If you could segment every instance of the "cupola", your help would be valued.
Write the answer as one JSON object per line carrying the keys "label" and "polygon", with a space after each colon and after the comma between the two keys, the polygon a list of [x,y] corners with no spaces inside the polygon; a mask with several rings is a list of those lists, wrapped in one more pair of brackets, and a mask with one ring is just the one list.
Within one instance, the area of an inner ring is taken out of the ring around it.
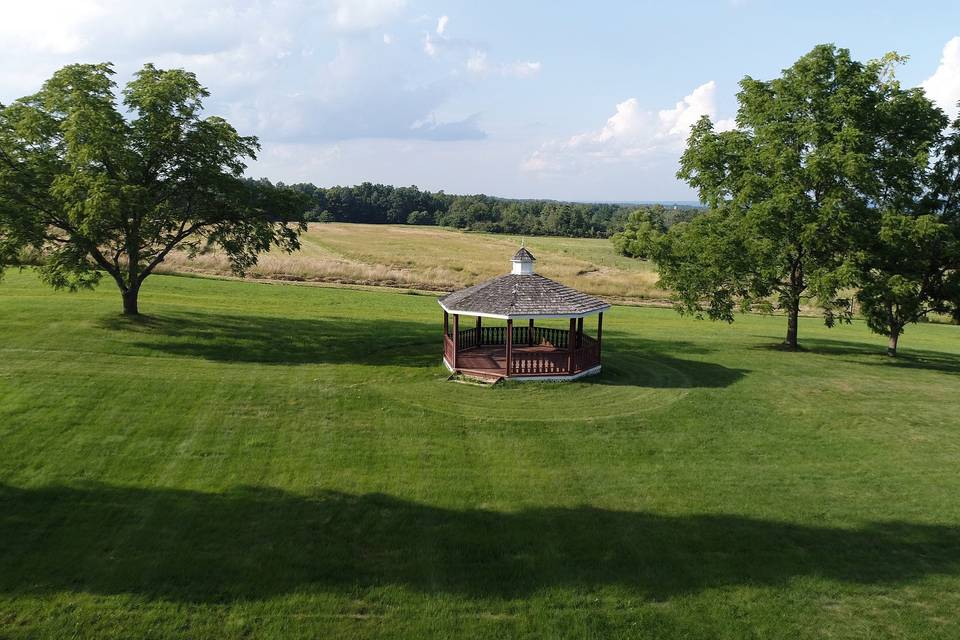
{"label": "cupola", "polygon": [[532,275],[534,272],[534,266],[535,258],[525,247],[521,246],[512,259],[512,269],[511,273],[515,275]]}

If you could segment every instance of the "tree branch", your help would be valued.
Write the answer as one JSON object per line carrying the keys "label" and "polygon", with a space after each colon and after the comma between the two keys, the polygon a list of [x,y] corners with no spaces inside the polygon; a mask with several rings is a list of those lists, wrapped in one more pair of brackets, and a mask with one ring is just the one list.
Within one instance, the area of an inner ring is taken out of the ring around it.
{"label": "tree branch", "polygon": [[210,223],[203,221],[196,223],[185,229],[186,220],[181,225],[180,229],[174,237],[140,273],[138,279],[140,284],[165,258],[172,250],[184,240],[201,228]]}

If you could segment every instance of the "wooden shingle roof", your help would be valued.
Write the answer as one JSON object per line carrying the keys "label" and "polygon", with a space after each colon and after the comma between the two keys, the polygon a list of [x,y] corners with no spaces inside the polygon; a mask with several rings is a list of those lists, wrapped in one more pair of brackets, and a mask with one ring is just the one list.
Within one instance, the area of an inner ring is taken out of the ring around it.
{"label": "wooden shingle roof", "polygon": [[465,289],[448,294],[439,298],[440,305],[449,313],[489,316],[502,318],[547,316],[560,317],[580,317],[593,314],[609,308],[609,304],[593,296],[583,293],[538,274],[509,274],[494,278]]}
{"label": "wooden shingle roof", "polygon": [[537,259],[524,247],[521,247],[516,253],[513,258],[513,260],[534,261]]}

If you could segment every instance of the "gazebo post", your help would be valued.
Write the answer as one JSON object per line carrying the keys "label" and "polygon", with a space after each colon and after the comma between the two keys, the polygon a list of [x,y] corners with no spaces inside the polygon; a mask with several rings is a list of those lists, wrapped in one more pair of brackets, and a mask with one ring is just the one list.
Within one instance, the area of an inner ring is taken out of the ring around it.
{"label": "gazebo post", "polygon": [[457,370],[457,358],[459,346],[459,314],[454,314],[453,331],[453,361],[452,365],[453,369]]}
{"label": "gazebo post", "polygon": [[583,343],[583,338],[584,318],[580,317],[577,321],[577,348],[581,347]]}
{"label": "gazebo post", "polygon": [[509,377],[511,372],[512,352],[512,338],[513,322],[512,318],[507,320],[506,341],[506,355],[505,376]]}
{"label": "gazebo post", "polygon": [[574,371],[574,359],[575,335],[576,319],[571,317],[569,321],[567,366],[568,372],[572,374]]}
{"label": "gazebo post", "polygon": [[530,317],[528,327],[528,346],[533,346],[534,342],[534,333],[535,335],[534,326],[534,319]]}
{"label": "gazebo post", "polygon": [[477,347],[482,346],[481,333],[482,324],[481,321],[481,316],[478,315],[476,318],[476,335],[475,342]]}
{"label": "gazebo post", "polygon": [[601,345],[602,337],[602,330],[603,312],[600,312],[598,316],[597,333],[596,342],[597,340],[597,358],[599,364],[600,358]]}
{"label": "gazebo post", "polygon": [[443,320],[443,326],[444,336],[450,336],[449,329],[449,313],[446,311],[444,311]]}

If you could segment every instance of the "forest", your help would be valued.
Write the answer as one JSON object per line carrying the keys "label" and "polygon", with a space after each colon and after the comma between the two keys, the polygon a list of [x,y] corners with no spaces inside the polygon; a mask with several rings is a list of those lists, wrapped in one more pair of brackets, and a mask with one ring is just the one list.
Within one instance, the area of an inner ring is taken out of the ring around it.
{"label": "forest", "polygon": [[[401,187],[365,182],[355,186],[319,187],[311,183],[293,184],[291,188],[306,195],[310,202],[306,219],[313,222],[342,222],[392,224],[436,225],[483,232],[575,237],[608,237],[623,230],[631,212],[648,205],[617,203],[584,203],[547,200],[502,198],[486,195],[457,195],[421,190],[415,186]],[[693,218],[701,209],[691,206],[653,205],[668,224]]]}

